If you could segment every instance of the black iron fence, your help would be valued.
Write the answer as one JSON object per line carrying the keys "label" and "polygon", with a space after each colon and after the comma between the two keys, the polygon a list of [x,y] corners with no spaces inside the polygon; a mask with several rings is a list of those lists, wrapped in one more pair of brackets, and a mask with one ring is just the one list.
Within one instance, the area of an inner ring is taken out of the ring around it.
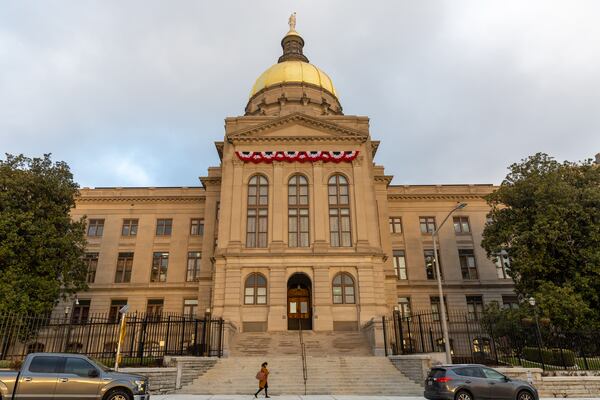
{"label": "black iron fence", "polygon": [[[514,322],[493,320],[465,311],[448,312],[447,321],[453,363],[478,363],[493,366],[517,366],[542,368],[546,370],[600,370],[600,332],[564,332],[547,323],[541,324],[537,321],[527,320]],[[414,313],[410,316],[402,316],[396,311],[391,317],[383,317],[384,338],[386,355],[392,355],[437,352],[445,352],[445,347],[443,337],[442,322],[439,314],[430,312]]]}
{"label": "black iron fence", "polygon": [[[120,329],[119,322],[107,314],[88,315],[83,319],[54,318],[45,316],[15,315],[0,315],[0,359],[7,363],[14,362],[22,359],[30,352],[66,352],[82,354],[92,357],[109,366],[114,365]],[[161,366],[165,356],[180,356],[184,355],[221,357],[223,353],[223,340],[224,328],[222,319],[199,319],[192,317],[173,314],[159,314],[133,313],[127,315],[125,332],[121,347],[121,366]]]}

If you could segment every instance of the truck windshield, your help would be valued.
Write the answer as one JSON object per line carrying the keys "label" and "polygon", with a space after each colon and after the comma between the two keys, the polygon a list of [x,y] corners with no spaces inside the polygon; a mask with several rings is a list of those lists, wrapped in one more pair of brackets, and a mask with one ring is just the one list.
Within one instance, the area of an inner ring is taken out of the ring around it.
{"label": "truck windshield", "polygon": [[113,370],[112,369],[107,367],[99,360],[95,358],[91,357],[89,357],[97,366],[105,372],[109,372]]}

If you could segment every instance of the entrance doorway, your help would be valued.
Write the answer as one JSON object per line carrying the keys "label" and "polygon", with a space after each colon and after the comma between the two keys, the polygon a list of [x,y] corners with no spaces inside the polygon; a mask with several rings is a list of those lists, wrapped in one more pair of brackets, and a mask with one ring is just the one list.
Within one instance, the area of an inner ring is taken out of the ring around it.
{"label": "entrance doorway", "polygon": [[312,330],[312,305],[311,301],[312,287],[310,278],[305,273],[295,273],[288,279],[287,290],[287,308],[288,330]]}

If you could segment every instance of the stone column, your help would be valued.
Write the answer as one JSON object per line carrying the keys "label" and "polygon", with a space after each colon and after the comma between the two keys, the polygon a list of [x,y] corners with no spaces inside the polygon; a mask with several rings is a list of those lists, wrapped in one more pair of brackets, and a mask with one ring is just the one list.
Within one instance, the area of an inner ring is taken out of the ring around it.
{"label": "stone column", "polygon": [[244,165],[243,161],[237,159],[233,159],[233,177],[231,183],[231,192],[232,194],[230,202],[231,206],[231,220],[229,226],[229,240],[228,247],[233,251],[240,251],[242,246],[243,237],[242,230],[242,226],[241,221],[246,217],[242,214],[244,197],[246,193],[244,189],[243,178],[243,169]]}
{"label": "stone column", "polygon": [[312,226],[314,233],[314,250],[317,251],[327,249],[329,239],[327,230],[329,225],[328,222],[328,207],[327,182],[323,182],[323,165],[322,161],[317,161],[312,164],[313,172],[313,194],[312,203],[313,217]]}
{"label": "stone column", "polygon": [[272,232],[270,248],[274,251],[281,250],[285,247],[284,238],[284,233],[285,229],[284,222],[284,216],[286,212],[286,204],[285,200],[286,196],[285,190],[288,186],[283,183],[283,163],[276,160],[273,164],[273,181],[271,185],[271,190],[273,194],[272,199],[272,206],[270,207],[272,214],[270,219],[272,222],[270,227]]}
{"label": "stone column", "polygon": [[269,294],[268,299],[269,304],[268,325],[268,331],[283,331],[287,330],[287,286],[285,268],[277,266],[279,267],[272,267],[270,271],[270,281],[268,285]]}
{"label": "stone column", "polygon": [[364,186],[369,177],[364,176],[364,170],[362,164],[363,156],[359,155],[352,163],[353,169],[354,187],[354,199],[355,203],[353,208],[355,211],[355,219],[356,223],[355,232],[357,242],[357,250],[366,249],[368,250],[369,246],[368,229],[367,220],[373,221],[372,216],[372,212],[368,211],[374,207],[367,199]]}

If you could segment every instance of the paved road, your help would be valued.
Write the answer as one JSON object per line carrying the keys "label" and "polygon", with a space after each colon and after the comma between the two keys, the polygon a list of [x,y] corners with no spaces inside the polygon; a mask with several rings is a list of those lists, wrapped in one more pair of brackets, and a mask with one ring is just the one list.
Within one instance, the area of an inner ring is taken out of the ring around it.
{"label": "paved road", "polygon": [[[341,395],[310,395],[306,396],[294,395],[275,395],[269,397],[279,400],[424,400],[424,397],[381,396],[363,396]],[[247,396],[241,395],[160,395],[152,396],[152,400],[253,400],[253,395],[251,394]],[[600,398],[570,398],[568,400],[600,400]],[[554,398],[540,399],[543,400],[555,400]],[[259,399],[264,399],[264,396],[259,396]]]}

